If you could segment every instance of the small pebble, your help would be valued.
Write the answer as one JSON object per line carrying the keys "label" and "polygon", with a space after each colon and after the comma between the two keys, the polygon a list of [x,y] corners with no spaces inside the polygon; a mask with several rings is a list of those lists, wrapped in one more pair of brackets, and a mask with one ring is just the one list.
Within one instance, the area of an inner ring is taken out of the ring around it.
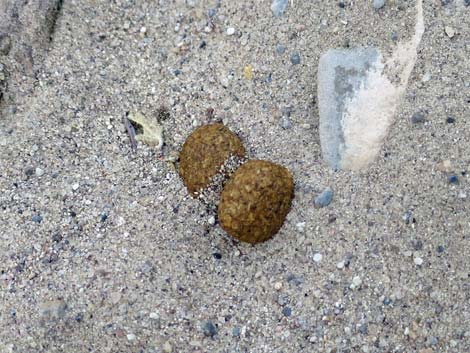
{"label": "small pebble", "polygon": [[286,306],[286,308],[285,306],[282,310],[283,315],[287,317],[290,317],[292,314],[292,310],[291,308]]}
{"label": "small pebble", "polygon": [[235,34],[235,28],[231,27],[229,27],[226,32],[227,34],[227,35],[231,36],[231,35]]}
{"label": "small pebble", "polygon": [[281,55],[285,53],[286,49],[286,47],[285,46],[281,44],[277,44],[276,49],[276,53],[279,55]]}
{"label": "small pebble", "polygon": [[451,184],[458,184],[459,181],[458,176],[454,175],[450,175],[448,178],[448,182]]}
{"label": "small pebble", "polygon": [[299,222],[296,224],[296,228],[298,232],[303,233],[305,231],[306,223],[307,222]]}
{"label": "small pebble", "polygon": [[415,257],[414,260],[413,259],[415,265],[420,266],[423,264],[423,259],[420,257]]}
{"label": "small pebble", "polygon": [[391,38],[393,41],[397,41],[398,39],[398,34],[396,32],[392,32],[391,34]]}
{"label": "small pebble", "polygon": [[317,208],[320,208],[328,206],[331,202],[333,197],[333,190],[329,187],[327,187],[324,191],[315,198],[314,203]]}
{"label": "small pebble", "polygon": [[392,301],[390,298],[386,298],[383,300],[383,304],[385,305],[389,305],[393,302]]}
{"label": "small pebble", "polygon": [[439,253],[443,253],[445,250],[445,248],[441,245],[440,244],[437,248],[437,252]]}
{"label": "small pebble", "polygon": [[72,190],[74,191],[78,190],[80,186],[79,183],[74,183],[72,186]]}
{"label": "small pebble", "polygon": [[282,282],[276,282],[274,285],[274,289],[278,291],[282,289]]}
{"label": "small pebble", "polygon": [[32,217],[32,221],[37,223],[41,223],[43,219],[43,217],[39,215],[35,215]]}
{"label": "small pebble", "polygon": [[239,337],[241,332],[241,329],[238,327],[234,327],[232,330],[232,336],[235,337]]}
{"label": "small pebble", "polygon": [[214,324],[210,321],[208,321],[203,324],[202,329],[205,336],[210,337],[214,337],[216,334],[217,336],[217,329]]}
{"label": "small pebble", "polygon": [[38,167],[39,168],[36,168],[35,172],[38,177],[40,177],[44,175],[44,170]]}
{"label": "small pebble", "polygon": [[101,222],[105,222],[107,220],[108,216],[106,213],[102,213],[100,217]]}
{"label": "small pebble", "polygon": [[222,256],[220,253],[216,252],[212,254],[215,259],[219,260],[223,257]]}
{"label": "small pebble", "polygon": [[359,288],[362,284],[362,280],[359,276],[355,276],[352,281],[352,282],[350,286],[351,289]]}
{"label": "small pebble", "polygon": [[159,315],[157,313],[153,312],[151,313],[150,313],[149,317],[151,317],[149,318],[153,320],[157,320],[159,319]]}
{"label": "small pebble", "polygon": [[210,8],[207,12],[207,13],[209,17],[214,17],[216,15],[217,11],[218,10],[214,8]]}
{"label": "small pebble", "polygon": [[412,114],[411,120],[412,124],[417,124],[426,122],[425,121],[425,115],[423,113],[419,112]]}
{"label": "small pebble", "polygon": [[385,4],[385,0],[374,0],[373,3],[373,7],[376,9],[381,9]]}
{"label": "small pebble", "polygon": [[314,253],[313,260],[314,262],[319,263],[322,259],[322,255],[320,253],[316,253],[315,255]]}
{"label": "small pebble", "polygon": [[136,337],[135,335],[131,333],[132,334],[127,334],[127,338],[129,341],[133,341],[137,338]]}
{"label": "small pebble", "polygon": [[445,26],[445,32],[449,38],[453,38],[455,35],[455,30],[453,28],[449,26]]}
{"label": "small pebble", "polygon": [[298,53],[293,53],[290,58],[291,62],[294,65],[296,65],[300,64],[301,60],[300,54]]}
{"label": "small pebble", "polygon": [[283,129],[290,129],[292,127],[292,123],[290,119],[287,117],[282,117],[280,120],[280,124]]}
{"label": "small pebble", "polygon": [[455,119],[452,117],[448,117],[446,120],[446,121],[448,124],[452,124],[455,123]]}
{"label": "small pebble", "polygon": [[289,302],[289,298],[288,295],[284,294],[280,294],[278,297],[277,302],[280,306],[284,306],[285,305]]}
{"label": "small pebble", "polygon": [[339,269],[343,269],[345,266],[345,262],[343,261],[341,261],[337,263],[336,267]]}
{"label": "small pebble", "polygon": [[271,10],[276,17],[281,17],[284,13],[286,9],[288,4],[288,0],[273,0],[271,6]]}
{"label": "small pebble", "polygon": [[208,222],[210,225],[214,225],[216,220],[215,221],[215,217],[214,216],[210,216],[208,220]]}

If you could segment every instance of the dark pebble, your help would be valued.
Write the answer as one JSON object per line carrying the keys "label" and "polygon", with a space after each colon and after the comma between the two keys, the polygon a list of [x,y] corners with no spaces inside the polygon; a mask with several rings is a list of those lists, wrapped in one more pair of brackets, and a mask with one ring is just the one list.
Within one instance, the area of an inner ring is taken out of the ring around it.
{"label": "dark pebble", "polygon": [[214,253],[212,254],[215,259],[219,260],[223,257],[222,256],[221,254],[216,252],[217,253]]}
{"label": "dark pebble", "polygon": [[412,124],[417,124],[425,122],[425,115],[423,113],[419,112],[412,115],[411,120]]}
{"label": "dark pebble", "polygon": [[422,249],[423,247],[423,243],[422,241],[418,239],[419,240],[415,240],[411,243],[413,243],[413,247],[415,251],[418,251]]}
{"label": "dark pebble", "polygon": [[452,117],[448,117],[446,120],[446,121],[448,124],[452,124],[455,123],[455,119]]}
{"label": "dark pebble", "polygon": [[365,324],[363,324],[359,326],[359,329],[360,333],[364,334],[364,335],[368,334],[368,326]]}
{"label": "dark pebble", "polygon": [[174,75],[177,76],[181,74],[183,72],[181,70],[177,69],[175,70],[174,71]]}
{"label": "dark pebble", "polygon": [[302,277],[298,277],[293,274],[289,274],[287,277],[287,282],[296,286],[299,286],[303,284],[304,282],[304,278]]}
{"label": "dark pebble", "polygon": [[34,168],[28,168],[25,170],[25,174],[28,176],[32,176],[35,172]]}
{"label": "dark pebble", "polygon": [[396,32],[392,32],[391,34],[391,38],[393,41],[397,41],[398,39],[398,34]]}
{"label": "dark pebble", "polygon": [[443,253],[445,250],[445,248],[441,245],[440,244],[437,248],[437,252],[439,253]]}
{"label": "dark pebble", "polygon": [[201,49],[205,48],[207,44],[206,41],[202,40],[199,45],[200,50]]}
{"label": "dark pebble", "polygon": [[296,53],[292,54],[290,58],[291,62],[294,65],[296,65],[300,64],[301,60],[300,54],[299,53]]}
{"label": "dark pebble", "polygon": [[101,220],[101,222],[105,222],[107,220],[108,216],[106,213],[102,213],[100,218]]}
{"label": "dark pebble", "polygon": [[75,317],[75,321],[79,322],[79,323],[83,321],[84,315],[83,313],[78,313]]}
{"label": "dark pebble", "polygon": [[383,304],[385,305],[389,305],[393,302],[392,301],[390,298],[386,298],[383,300]]}
{"label": "dark pebble", "polygon": [[217,329],[214,324],[210,321],[208,321],[203,324],[202,329],[205,336],[210,337],[214,337],[216,334],[217,336]]}
{"label": "dark pebble", "polygon": [[455,175],[450,175],[448,178],[448,182],[451,184],[458,184],[459,181],[457,176]]}
{"label": "dark pebble", "polygon": [[35,215],[32,217],[32,221],[37,223],[41,223],[43,219],[43,217],[39,215]]}
{"label": "dark pebble", "polygon": [[63,239],[62,235],[58,233],[55,233],[52,238],[53,241],[58,243],[59,242]]}
{"label": "dark pebble", "polygon": [[341,1],[338,3],[338,6],[341,8],[345,8],[345,3]]}
{"label": "dark pebble", "polygon": [[287,317],[290,317],[292,314],[292,309],[289,307],[284,307],[282,310],[283,315]]}

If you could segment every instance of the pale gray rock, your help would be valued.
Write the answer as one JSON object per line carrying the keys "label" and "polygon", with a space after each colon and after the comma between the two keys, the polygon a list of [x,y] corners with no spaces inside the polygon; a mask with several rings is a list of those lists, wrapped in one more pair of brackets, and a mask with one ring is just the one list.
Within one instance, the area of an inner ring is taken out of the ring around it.
{"label": "pale gray rock", "polygon": [[356,48],[354,49],[332,49],[325,53],[320,59],[318,70],[318,96],[320,116],[320,135],[323,157],[332,168],[337,169],[341,169],[341,163],[345,148],[345,143],[343,127],[343,117],[347,103],[346,101],[352,99],[355,93],[365,82],[369,68],[377,61],[379,54],[377,50],[373,48]]}

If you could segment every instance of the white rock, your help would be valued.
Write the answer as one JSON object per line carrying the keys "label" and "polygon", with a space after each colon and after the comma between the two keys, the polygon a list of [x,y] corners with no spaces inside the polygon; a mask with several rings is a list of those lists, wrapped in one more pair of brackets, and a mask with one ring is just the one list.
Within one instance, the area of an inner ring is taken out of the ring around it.
{"label": "white rock", "polygon": [[149,317],[151,317],[149,318],[153,320],[157,320],[159,319],[159,315],[157,313],[153,312],[151,313],[150,313]]}
{"label": "white rock", "polygon": [[296,224],[296,227],[299,232],[302,233],[305,231],[306,223],[307,222],[300,222]]}
{"label": "white rock", "polygon": [[351,289],[359,288],[362,284],[362,280],[359,276],[355,276],[352,281],[352,282],[350,286]]}
{"label": "white rock", "polygon": [[226,30],[227,35],[231,36],[231,35],[235,34],[235,28],[231,27],[227,28],[227,32]]}
{"label": "white rock", "polygon": [[449,38],[453,38],[455,35],[455,30],[453,28],[449,26],[445,26],[445,32]]}
{"label": "white rock", "polygon": [[215,218],[214,216],[210,216],[208,220],[208,222],[210,225],[214,225],[215,223]]}
{"label": "white rock", "polygon": [[345,265],[345,261],[344,260],[339,262],[338,262],[336,266],[338,269],[343,269]]}
{"label": "white rock", "polygon": [[415,257],[414,260],[415,265],[420,266],[422,265],[424,261],[423,260],[421,257]]}
{"label": "white rock", "polygon": [[127,334],[127,339],[130,341],[132,341],[136,339],[136,336],[135,335],[131,333],[132,334]]}
{"label": "white rock", "polygon": [[322,259],[322,255],[320,253],[316,253],[315,255],[314,253],[313,260],[314,262],[319,263]]}
{"label": "white rock", "polygon": [[35,172],[38,177],[42,177],[40,176],[44,175],[44,170],[38,167],[39,168],[36,168]]}

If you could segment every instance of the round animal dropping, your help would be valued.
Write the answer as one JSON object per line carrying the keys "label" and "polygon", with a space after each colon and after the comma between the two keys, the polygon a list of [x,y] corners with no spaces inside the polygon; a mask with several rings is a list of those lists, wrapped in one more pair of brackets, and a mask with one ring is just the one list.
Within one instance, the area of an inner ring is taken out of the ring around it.
{"label": "round animal dropping", "polygon": [[244,164],[234,173],[225,186],[222,192],[218,212],[219,220],[222,227],[228,234],[242,241],[254,244],[267,240],[279,231],[290,209],[294,193],[294,180],[288,169],[275,163],[259,160],[250,160]]}
{"label": "round animal dropping", "polygon": [[245,155],[245,149],[239,137],[222,124],[216,123],[202,126],[193,131],[186,140],[182,148],[180,155],[180,160],[179,173],[183,181],[189,192],[195,195],[208,186],[213,178],[219,173],[221,169],[231,156],[235,156],[242,159]]}

